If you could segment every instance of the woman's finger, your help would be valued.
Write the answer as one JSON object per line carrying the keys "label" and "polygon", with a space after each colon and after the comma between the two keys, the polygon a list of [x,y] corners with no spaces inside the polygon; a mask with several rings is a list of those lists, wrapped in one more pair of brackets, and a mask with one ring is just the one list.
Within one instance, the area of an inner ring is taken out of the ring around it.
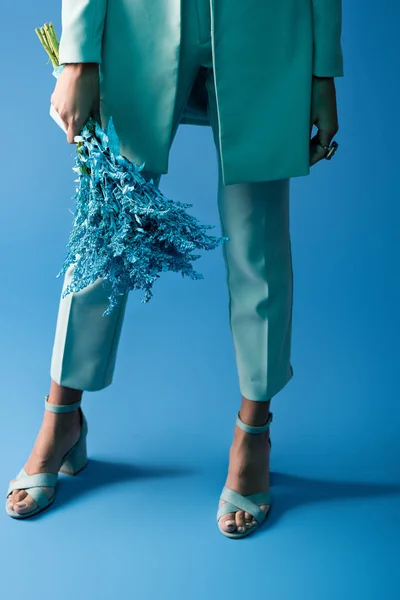
{"label": "woman's finger", "polygon": [[337,132],[337,130],[335,131],[329,131],[325,129],[321,128],[318,131],[317,135],[319,136],[320,143],[324,146],[329,146]]}
{"label": "woman's finger", "polygon": [[338,131],[330,131],[323,129],[319,129],[316,135],[311,139],[310,144],[310,166],[312,166],[318,162],[326,157],[328,152],[322,146],[330,146],[333,139],[337,132]]}
{"label": "woman's finger", "polygon": [[54,102],[53,101],[53,96],[51,99],[51,106],[54,113],[53,117],[60,126],[62,125],[64,130],[67,131],[68,129],[68,121],[66,117],[58,111],[56,106]]}
{"label": "woman's finger", "polygon": [[324,149],[320,144],[320,139],[318,133],[310,140],[310,166],[312,166],[321,160],[324,159],[327,153]]}
{"label": "woman's finger", "polygon": [[80,118],[73,118],[69,121],[68,125],[67,134],[67,139],[68,143],[72,144],[76,143],[74,141],[75,136],[79,136],[81,132],[84,124]]}

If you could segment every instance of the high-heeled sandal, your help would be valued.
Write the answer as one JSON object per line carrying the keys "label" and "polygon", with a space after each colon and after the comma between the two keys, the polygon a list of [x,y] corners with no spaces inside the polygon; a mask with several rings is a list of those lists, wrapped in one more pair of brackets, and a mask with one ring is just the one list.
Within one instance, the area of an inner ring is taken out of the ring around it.
{"label": "high-heeled sandal", "polygon": [[[20,519],[30,517],[42,511],[50,506],[55,501],[55,489],[50,499],[41,487],[55,487],[58,479],[58,474],[48,473],[41,473],[29,475],[23,467],[15,479],[9,486],[7,494],[6,505],[6,511],[9,516]],[[78,408],[81,416],[81,430],[80,437],[73,447],[65,454],[61,462],[59,472],[74,476],[85,468],[87,464],[87,448],[86,441],[88,429],[87,421],[80,407],[81,400],[73,404],[67,405],[55,405],[48,402],[49,395],[45,395],[45,409],[53,412],[60,413],[72,412]],[[35,501],[37,505],[32,511],[23,514],[19,514],[8,508],[8,496],[15,490],[25,490]]]}
{"label": "high-heeled sandal", "polygon": [[[270,492],[262,492],[244,496],[225,486],[219,499],[226,501],[218,508],[217,515],[217,523],[219,523],[220,518],[229,513],[234,513],[240,510],[247,512],[253,516],[257,523],[243,532],[228,532],[223,530],[218,526],[222,534],[227,537],[234,538],[240,538],[245,537],[253,533],[264,522],[270,511],[270,507],[266,514],[260,507],[260,505],[271,505],[271,501]],[[236,421],[236,425],[248,433],[259,434],[267,430],[271,424],[273,416],[270,411],[267,422],[263,425],[258,427],[248,425],[241,420],[239,410]]]}

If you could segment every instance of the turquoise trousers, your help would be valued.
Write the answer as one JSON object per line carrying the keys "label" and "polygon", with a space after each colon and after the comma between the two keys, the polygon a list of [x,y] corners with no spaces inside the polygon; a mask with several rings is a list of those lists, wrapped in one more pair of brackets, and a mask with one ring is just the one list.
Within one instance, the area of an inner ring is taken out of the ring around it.
{"label": "turquoise trousers", "polygon": [[[290,358],[292,319],[293,279],[289,221],[289,179],[228,185],[223,186],[219,164],[218,205],[222,235],[231,239],[222,245],[229,299],[228,307],[230,328],[234,345],[240,392],[247,400],[267,401],[283,388],[293,375]],[[122,296],[118,307],[108,317],[101,317],[108,305],[109,285],[100,278],[84,289],[60,299],[50,370],[50,377],[60,385],[86,391],[100,390],[112,384],[121,330],[129,292]],[[196,0],[183,2],[181,53],[178,89],[175,108],[171,145],[175,136],[181,116],[193,85],[203,85],[208,98],[208,109],[215,145],[219,149],[219,134],[211,49],[211,30],[209,0]],[[71,265],[65,275],[62,292],[72,279],[74,265]],[[145,171],[145,176],[152,177],[159,183],[161,175]]]}

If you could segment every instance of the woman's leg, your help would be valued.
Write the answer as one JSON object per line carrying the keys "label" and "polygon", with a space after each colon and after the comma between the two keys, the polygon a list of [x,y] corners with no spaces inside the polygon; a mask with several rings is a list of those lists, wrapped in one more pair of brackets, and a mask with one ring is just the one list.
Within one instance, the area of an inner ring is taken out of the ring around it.
{"label": "woman's leg", "polygon": [[[289,180],[223,185],[219,152],[219,134],[213,73],[211,67],[208,72],[207,83],[210,121],[212,125],[219,165],[218,203],[222,234],[231,239],[222,246],[226,272],[229,301],[229,321],[234,345],[240,390],[242,397],[240,416],[245,423],[256,426],[264,424],[268,417],[271,399],[287,384],[293,374],[290,362],[292,314],[293,280],[289,223]],[[245,495],[269,491],[269,428],[262,434],[252,435],[235,426],[233,441],[230,450],[229,470],[225,485],[237,492]],[[240,510],[221,517],[219,526],[227,532],[242,531],[252,523],[252,516]],[[264,511],[268,511],[268,506],[262,505]]]}
{"label": "woman's leg", "polygon": [[[262,425],[267,421],[271,399],[285,386],[292,376],[290,359],[292,310],[292,271],[288,213],[289,181],[279,181],[223,186],[220,178],[218,198],[222,233],[231,239],[222,246],[226,269],[229,299],[229,319],[234,345],[242,403],[240,413],[242,420],[249,425]],[[245,495],[269,491],[269,429],[261,435],[252,435],[235,426],[234,438],[230,452],[229,471],[225,486]],[[229,532],[251,525],[251,515],[238,510],[221,518],[220,526]],[[269,508],[262,506],[265,511]]]}
{"label": "woman's leg", "polygon": [[[103,278],[99,279],[79,292],[74,292],[60,299],[50,370],[51,381],[48,403],[60,405],[74,403],[82,398],[83,390],[95,391],[109,386],[112,382],[117,352],[128,295],[121,296],[118,305],[109,316],[101,317],[109,303],[108,298],[110,291],[108,282],[103,287]],[[67,413],[55,413],[45,409],[41,427],[30,456],[24,467],[29,475],[40,473],[58,473],[63,456],[79,439],[81,430],[80,415],[77,409]],[[8,502],[9,508],[20,514],[30,512],[37,504],[25,490],[15,490],[9,497]],[[61,294],[72,280],[74,265],[71,265],[65,275]],[[54,489],[50,487],[42,487],[49,497],[53,494]]]}
{"label": "woman's leg", "polygon": [[[102,284],[102,279],[98,279],[95,283],[78,292],[72,293],[60,300],[50,371],[51,381],[49,402],[57,404],[73,403],[82,398],[83,390],[90,391],[99,390],[109,386],[112,382],[120,336],[128,295],[121,297],[119,306],[106,318],[101,316],[108,305],[108,291]],[[65,453],[79,437],[80,431],[79,414],[77,410],[70,413],[56,413],[45,411],[43,424],[30,457],[25,466],[28,474],[43,472],[58,472],[59,462]],[[199,33],[196,6],[189,4],[182,14],[182,32],[179,77],[171,134],[171,145],[176,134],[181,116],[200,67],[201,49],[199,45]],[[16,501],[22,501],[23,507],[11,506],[17,512],[30,512],[35,505],[35,501],[22,489],[10,495],[11,505]],[[144,176],[159,185],[161,175],[148,171],[142,171]],[[65,274],[63,289],[71,282],[73,273],[73,264]],[[43,488],[51,495],[53,488]]]}
{"label": "woman's leg", "polygon": [[[41,427],[30,455],[24,466],[25,471],[30,475],[38,473],[58,473],[62,459],[66,453],[79,439],[81,430],[80,415],[78,410],[66,413],[55,413],[51,411],[45,410]],[[82,391],[60,386],[52,380],[49,395],[48,402],[56,405],[72,404],[80,400],[82,395]],[[36,507],[36,503],[30,495],[24,490],[14,490],[8,498],[8,507],[19,514],[28,513]],[[50,487],[41,487],[50,498],[55,488]]]}

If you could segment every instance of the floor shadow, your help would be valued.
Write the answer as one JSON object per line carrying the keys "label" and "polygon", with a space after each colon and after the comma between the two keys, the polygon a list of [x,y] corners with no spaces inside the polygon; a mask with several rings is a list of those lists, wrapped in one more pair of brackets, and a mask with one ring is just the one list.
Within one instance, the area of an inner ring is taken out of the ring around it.
{"label": "floor shadow", "polygon": [[[80,473],[73,477],[60,473],[57,485],[56,496],[53,506],[50,510],[79,500],[83,496],[87,494],[95,494],[101,488],[116,485],[133,480],[137,480],[153,478],[192,476],[198,472],[194,469],[179,467],[174,467],[147,465],[140,465],[118,462],[106,461],[90,459],[86,468]],[[47,514],[46,510],[28,519],[31,521],[36,520]]]}
{"label": "floor shadow", "polygon": [[[278,472],[271,472],[270,476],[272,504],[267,520],[266,528],[272,527],[277,524],[284,514],[304,506],[324,502],[332,502],[349,499],[369,499],[386,496],[400,496],[400,482],[392,484],[369,482],[340,481],[309,478]],[[256,534],[261,535],[265,530],[263,526]]]}
{"label": "floor shadow", "polygon": [[[400,495],[400,484],[390,484],[369,482],[339,481],[310,478],[272,471],[270,480],[271,486],[272,506],[265,526],[253,535],[261,535],[267,529],[277,524],[284,514],[306,505],[324,502],[334,502],[340,500],[361,498],[366,499],[387,496]],[[60,506],[77,501],[86,494],[95,494],[101,488],[136,480],[192,476],[200,473],[199,469],[180,467],[175,467],[135,464],[90,459],[86,468],[79,474],[73,478],[61,473],[58,482],[54,507]],[[46,510],[28,520],[35,520],[47,514]]]}

